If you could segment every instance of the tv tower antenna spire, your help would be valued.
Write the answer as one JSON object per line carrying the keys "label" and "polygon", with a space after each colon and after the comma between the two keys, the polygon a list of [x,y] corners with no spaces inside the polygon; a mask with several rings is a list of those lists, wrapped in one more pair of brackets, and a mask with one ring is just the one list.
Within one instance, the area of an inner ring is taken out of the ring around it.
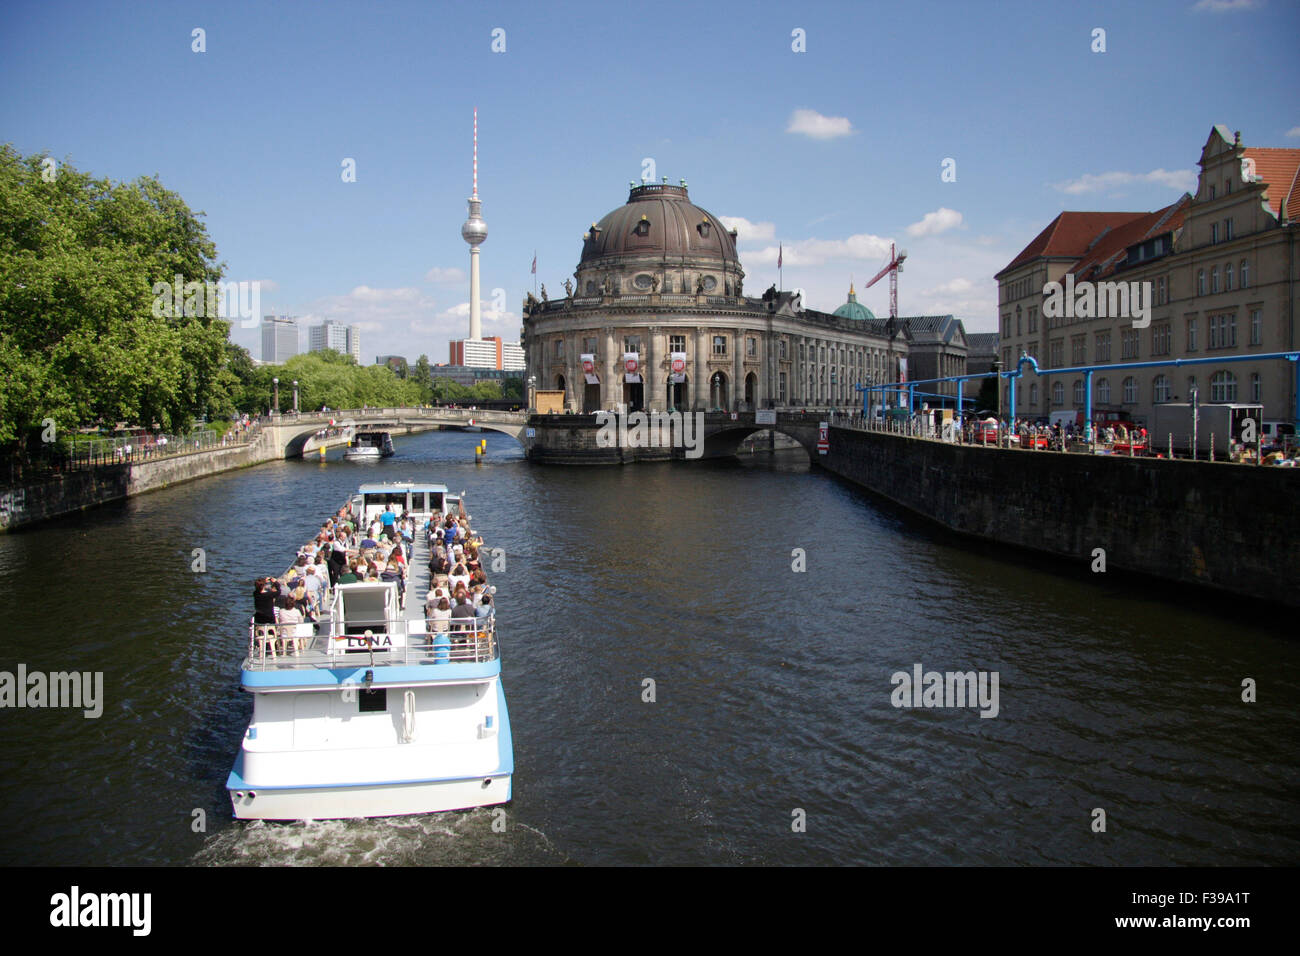
{"label": "tv tower antenna spire", "polygon": [[479,267],[479,246],[487,238],[488,232],[487,226],[481,215],[481,202],[478,197],[477,186],[477,111],[475,107],[473,125],[473,190],[468,202],[468,217],[461,230],[462,237],[470,246],[470,329],[469,340],[481,340],[480,272]]}

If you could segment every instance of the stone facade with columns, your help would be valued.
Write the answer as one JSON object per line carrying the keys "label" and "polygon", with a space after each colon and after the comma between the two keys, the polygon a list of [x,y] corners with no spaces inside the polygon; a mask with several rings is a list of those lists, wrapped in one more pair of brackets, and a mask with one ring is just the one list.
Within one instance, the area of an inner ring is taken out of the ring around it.
{"label": "stone facade with columns", "polygon": [[[863,403],[855,384],[895,380],[899,358],[908,355],[904,318],[891,338],[887,320],[805,310],[798,294],[770,289],[758,296],[744,294],[744,272],[736,252],[737,234],[705,210],[690,203],[684,180],[680,185],[658,184],[633,185],[626,204],[591,225],[584,237],[582,257],[563,299],[525,300],[523,337],[529,376],[537,389],[563,389],[566,409],[575,413],[603,410],[710,410],[743,411],[767,408],[857,408]],[[685,352],[682,383],[671,382],[671,353]],[[634,352],[637,382],[629,383],[623,357]],[[584,372],[581,356],[594,356],[593,370]]]}

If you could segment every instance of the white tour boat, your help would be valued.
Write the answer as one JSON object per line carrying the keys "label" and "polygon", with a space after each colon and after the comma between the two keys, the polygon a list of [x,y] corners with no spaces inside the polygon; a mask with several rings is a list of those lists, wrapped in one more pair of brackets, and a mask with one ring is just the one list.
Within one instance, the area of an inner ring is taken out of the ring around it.
{"label": "white tour boat", "polygon": [[242,688],[253,695],[253,716],[227,784],[236,818],[283,820],[372,817],[437,812],[509,802],[513,768],[512,736],[500,674],[500,656],[494,618],[460,620],[465,629],[430,633],[422,611],[429,586],[428,549],[422,530],[431,513],[455,514],[462,502],[443,485],[406,482],[365,484],[352,500],[362,528],[391,505],[399,514],[405,508],[417,521],[404,610],[396,582],[340,584],[331,589],[329,608],[316,629],[311,625],[250,625],[248,655],[242,666]]}

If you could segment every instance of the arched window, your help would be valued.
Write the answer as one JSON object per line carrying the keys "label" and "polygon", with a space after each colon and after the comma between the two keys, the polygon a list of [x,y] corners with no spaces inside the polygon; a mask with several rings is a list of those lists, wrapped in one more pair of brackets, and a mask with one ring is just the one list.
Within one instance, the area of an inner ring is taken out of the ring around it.
{"label": "arched window", "polygon": [[1082,380],[1076,380],[1073,384],[1073,401],[1076,406],[1081,406],[1084,399],[1084,388]]}
{"label": "arched window", "polygon": [[1169,380],[1163,373],[1156,376],[1153,382],[1153,399],[1155,403],[1165,403],[1170,401],[1170,395],[1171,389]]}
{"label": "arched window", "polygon": [[1022,335],[1022,310],[1021,306],[1017,305],[1016,310],[1016,332],[1017,336]]}
{"label": "arched window", "polygon": [[1206,294],[1206,288],[1205,273],[1204,269],[1199,269],[1197,275],[1197,294],[1202,295]]}
{"label": "arched window", "polygon": [[1237,386],[1235,377],[1230,371],[1224,370],[1215,373],[1211,380],[1211,401],[1215,403],[1222,403],[1235,402],[1237,395]]}
{"label": "arched window", "polygon": [[1251,374],[1250,380],[1251,384],[1251,401],[1258,404],[1262,402],[1262,383],[1260,374],[1256,372]]}
{"label": "arched window", "polygon": [[1219,293],[1219,271],[1217,266],[1212,268],[1211,273],[1211,293]]}
{"label": "arched window", "polygon": [[1123,404],[1136,404],[1138,396],[1137,393],[1137,383],[1135,378],[1130,376],[1124,379],[1123,384]]}
{"label": "arched window", "polygon": [[1052,384],[1052,403],[1059,406],[1064,404],[1064,384],[1058,381]]}
{"label": "arched window", "polygon": [[1231,291],[1233,284],[1233,266],[1230,262],[1225,265],[1225,291]]}
{"label": "arched window", "polygon": [[1193,375],[1188,377],[1187,382],[1187,390],[1186,399],[1189,403],[1192,401],[1193,393],[1198,391],[1197,377]]}
{"label": "arched window", "polygon": [[1104,405],[1111,403],[1111,389],[1107,378],[1102,378],[1097,381],[1096,390],[1097,402]]}
{"label": "arched window", "polygon": [[1029,402],[1031,406],[1037,405],[1039,400],[1038,389],[1038,383],[1032,383],[1030,387],[1030,397]]}
{"label": "arched window", "polygon": [[1244,259],[1240,261],[1240,288],[1245,289],[1249,287],[1249,269],[1248,260]]}

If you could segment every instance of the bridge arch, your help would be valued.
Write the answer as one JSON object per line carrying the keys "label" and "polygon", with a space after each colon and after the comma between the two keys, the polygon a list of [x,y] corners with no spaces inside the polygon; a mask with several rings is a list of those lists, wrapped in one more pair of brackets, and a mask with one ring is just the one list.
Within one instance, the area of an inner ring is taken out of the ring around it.
{"label": "bridge arch", "polygon": [[751,421],[722,422],[712,426],[706,425],[704,447],[704,457],[721,457],[736,455],[741,444],[746,438],[754,433],[771,430],[792,438],[809,454],[811,460],[815,460],[816,455],[817,429],[815,424],[778,423],[774,425],[758,425]]}
{"label": "bridge arch", "polygon": [[262,426],[267,437],[285,458],[302,456],[306,445],[321,429],[329,427],[331,418],[338,424],[343,422],[357,430],[388,430],[398,435],[430,430],[442,425],[474,425],[482,429],[509,436],[526,448],[524,437],[527,413],[492,410],[425,408],[388,408],[338,411],[325,415],[279,416]]}

